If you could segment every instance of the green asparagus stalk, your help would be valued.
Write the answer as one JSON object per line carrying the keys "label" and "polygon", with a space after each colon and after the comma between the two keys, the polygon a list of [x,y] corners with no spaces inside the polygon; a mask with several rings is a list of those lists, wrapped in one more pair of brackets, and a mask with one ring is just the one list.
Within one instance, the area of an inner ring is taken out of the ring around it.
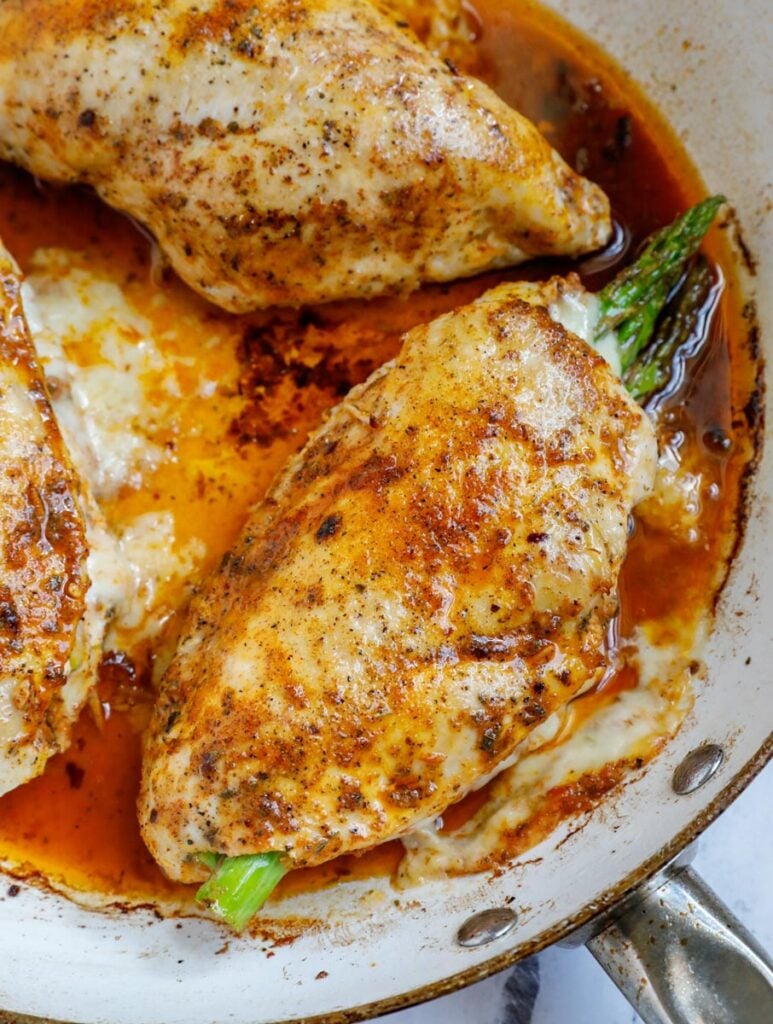
{"label": "green asparagus stalk", "polygon": [[212,876],[197,890],[196,899],[206,905],[238,932],[242,930],[262,906],[288,869],[280,854],[274,852],[260,854],[225,857],[212,853],[200,853],[197,859],[212,870]]}
{"label": "green asparagus stalk", "polygon": [[663,389],[671,377],[675,353],[693,336],[700,315],[708,299],[714,283],[713,275],[709,263],[700,255],[688,272],[682,284],[656,329],[652,340],[624,375],[624,381],[630,393],[636,401],[642,402],[650,395]]}
{"label": "green asparagus stalk", "polygon": [[674,289],[678,284],[725,198],[720,195],[704,200],[689,210],[670,225],[654,234],[636,262],[616,276],[599,294],[600,315],[595,332],[596,341],[610,331],[615,332],[620,353],[622,370],[625,374],[653,337],[658,319]]}

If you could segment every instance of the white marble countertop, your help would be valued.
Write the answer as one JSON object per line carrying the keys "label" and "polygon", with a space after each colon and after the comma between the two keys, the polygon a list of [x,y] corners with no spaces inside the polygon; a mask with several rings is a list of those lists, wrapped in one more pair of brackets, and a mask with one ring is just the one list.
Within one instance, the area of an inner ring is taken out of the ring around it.
{"label": "white marble countertop", "polygon": [[[393,1024],[639,1024],[640,1019],[585,948],[573,949],[554,947],[517,964],[511,969],[457,993],[379,1020]],[[767,950],[773,950],[773,773],[773,766],[769,766],[701,837],[693,866]]]}

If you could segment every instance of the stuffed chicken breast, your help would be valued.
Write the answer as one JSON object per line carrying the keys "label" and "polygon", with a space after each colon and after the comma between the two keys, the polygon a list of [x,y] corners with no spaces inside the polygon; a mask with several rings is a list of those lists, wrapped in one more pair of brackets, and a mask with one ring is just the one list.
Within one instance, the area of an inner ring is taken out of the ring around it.
{"label": "stuffed chicken breast", "polygon": [[598,188],[571,171],[535,128],[479,81],[461,75],[422,44],[397,12],[360,0],[211,0],[162,3],[127,0],[108,5],[11,0],[0,5],[0,154],[47,180],[88,183],[109,203],[148,226],[178,274],[193,288],[227,310],[240,311],[276,304],[293,305],[412,289],[422,282],[449,280],[538,255],[577,254],[602,246],[611,232],[607,200]]}
{"label": "stuffed chicken breast", "polygon": [[70,729],[94,681],[95,626],[88,614],[87,537],[81,509],[79,483],[55,421],[22,308],[18,268],[5,249],[0,246],[0,528],[2,576],[0,582],[0,795],[37,775],[53,753],[67,745]]}
{"label": "stuffed chicken breast", "polygon": [[266,500],[253,511],[239,542],[193,602],[180,646],[165,679],[146,744],[140,815],[144,838],[163,869],[173,878],[192,881],[208,874],[195,855],[276,852],[290,866],[310,865],[399,836],[436,814],[498,769],[531,728],[604,671],[604,634],[616,607],[616,582],[626,547],[628,514],[650,488],[657,456],[653,428],[603,358],[548,316],[532,286],[505,285],[452,313],[406,334],[401,355],[351,392],[276,481]]}

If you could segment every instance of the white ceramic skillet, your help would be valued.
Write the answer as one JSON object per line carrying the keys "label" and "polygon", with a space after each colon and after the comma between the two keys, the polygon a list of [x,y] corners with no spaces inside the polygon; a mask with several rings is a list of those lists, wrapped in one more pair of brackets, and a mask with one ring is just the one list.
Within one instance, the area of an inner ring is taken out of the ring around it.
{"label": "white ceramic skillet", "polygon": [[[567,935],[636,888],[677,854],[748,782],[770,754],[773,688],[773,445],[768,443],[750,492],[746,538],[721,599],[707,655],[709,679],[678,736],[644,774],[612,796],[578,834],[568,837],[569,827],[548,838],[522,864],[496,878],[479,876],[429,884],[401,894],[371,879],[284,901],[281,912],[327,923],[304,931],[293,944],[274,946],[228,936],[219,926],[203,920],[157,920],[151,912],[97,914],[28,886],[15,899],[0,899],[0,1004],[13,1022],[24,1014],[90,1024],[255,1024],[321,1017],[327,1021],[358,1020],[455,989]],[[773,126],[770,7],[767,0],[647,0],[566,0],[553,5],[611,53],[635,77],[682,138],[710,189],[731,195],[758,272],[744,284],[756,299],[763,345],[773,358]],[[649,1021],[770,1021],[773,1011],[763,1003],[773,990],[753,952],[721,930],[721,908],[707,908],[701,937],[714,933],[713,947],[697,941],[700,893],[684,876],[668,883],[644,911],[634,909],[593,943],[599,956],[615,958],[625,981],[641,928],[655,912],[672,915],[657,933],[679,938],[685,927],[689,940],[670,951],[659,946],[653,964],[639,958],[634,976],[639,1008]],[[725,759],[706,783],[685,796],[673,791],[673,773],[688,753],[708,742],[721,748]],[[518,916],[508,932],[484,945],[460,946],[456,932],[474,911],[502,907]],[[667,992],[656,968],[666,963],[682,970],[682,982]],[[741,981],[742,994],[715,990],[728,980]]]}

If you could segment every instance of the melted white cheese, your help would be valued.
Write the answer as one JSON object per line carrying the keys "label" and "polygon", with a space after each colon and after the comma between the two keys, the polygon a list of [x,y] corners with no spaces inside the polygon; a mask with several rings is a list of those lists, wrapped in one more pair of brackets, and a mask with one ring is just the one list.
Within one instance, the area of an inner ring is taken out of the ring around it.
{"label": "melted white cheese", "polygon": [[131,583],[123,595],[118,622],[121,629],[131,631],[136,638],[140,629],[142,637],[156,634],[173,609],[166,608],[158,603],[157,594],[159,584],[170,581],[174,578],[184,581],[192,578],[194,570],[205,554],[205,545],[195,537],[183,546],[176,543],[174,516],[168,511],[144,513],[124,524],[118,536],[117,545],[121,558],[130,571]]}
{"label": "melted white cheese", "polygon": [[617,342],[613,332],[607,332],[597,339],[593,338],[600,315],[600,305],[597,296],[581,288],[575,290],[567,289],[548,305],[548,311],[551,317],[566,329],[584,340],[598,351],[617,375],[621,376],[622,370]]}
{"label": "melted white cheese", "polygon": [[712,491],[702,472],[684,463],[682,448],[684,437],[679,431],[661,441],[655,485],[646,505],[647,520],[661,529],[677,535],[686,543],[695,544],[699,542],[701,535],[699,527],[704,501],[712,499]]}
{"label": "melted white cheese", "polygon": [[176,540],[174,516],[168,510],[142,514],[129,520],[114,531],[108,531],[102,523],[92,523],[89,533],[90,551],[87,564],[91,582],[88,601],[90,609],[105,625],[104,649],[129,650],[139,642],[156,636],[175,609],[165,604],[158,594],[161,585],[176,579],[186,585],[184,590],[189,590],[197,567],[205,553],[203,542],[194,538],[180,546]]}
{"label": "melted white cheese", "polygon": [[[648,760],[664,740],[677,731],[692,702],[691,680],[693,651],[682,644],[670,645],[655,642],[644,629],[636,630],[634,653],[628,655],[640,673],[637,687],[617,693],[608,703],[602,704],[563,742],[551,745],[567,710],[563,709],[532,732],[519,749],[513,764],[498,776],[486,804],[468,822],[452,833],[441,833],[442,819],[402,838],[407,851],[399,870],[399,882],[404,885],[416,884],[428,878],[480,869],[486,857],[500,847],[502,837],[530,819],[540,808],[552,788],[569,785],[584,776],[621,761]],[[695,647],[699,646],[702,635],[695,638]]]}
{"label": "melted white cheese", "polygon": [[[148,400],[142,380],[150,371],[156,376],[165,364],[152,338],[151,325],[131,307],[117,283],[68,264],[66,250],[44,249],[36,251],[23,291],[26,314],[41,363],[50,382],[56,412],[66,442],[97,499],[113,498],[123,486],[139,486],[144,472],[158,465],[165,453],[152,438],[165,414],[164,406]],[[79,348],[87,343],[92,349],[97,338],[99,346],[98,362],[90,350],[86,361],[79,358]]]}

